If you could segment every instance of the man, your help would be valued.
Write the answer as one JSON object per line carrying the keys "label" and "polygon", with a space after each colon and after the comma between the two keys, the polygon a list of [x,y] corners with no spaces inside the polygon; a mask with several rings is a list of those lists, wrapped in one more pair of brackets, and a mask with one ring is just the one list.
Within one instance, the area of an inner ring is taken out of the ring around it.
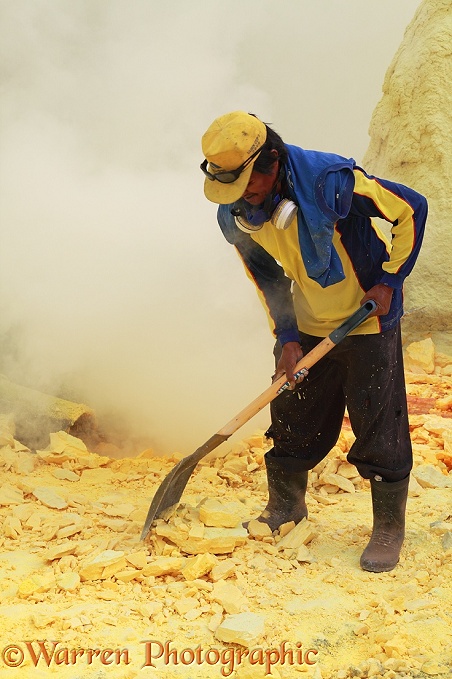
{"label": "man", "polygon": [[[202,137],[205,196],[218,205],[218,221],[226,239],[234,245],[264,305],[275,337],[276,379],[285,373],[291,388],[272,401],[270,435],[275,446],[265,456],[269,495],[267,507],[259,518],[275,531],[284,521],[298,521],[307,516],[305,497],[308,474],[328,453],[339,437],[346,405],[356,439],[347,457],[364,478],[370,479],[373,510],[373,532],[360,561],[363,569],[375,572],[390,571],[397,565],[404,537],[405,513],[412,454],[409,432],[400,333],[403,281],[412,269],[420,249],[427,212],[426,199],[408,187],[368,175],[350,159],[285,144],[276,132],[253,115],[237,110],[216,119]],[[310,369],[304,385],[293,375],[296,362],[369,298],[378,303],[375,313]],[[372,221],[372,217],[380,217],[391,223],[392,239],[391,245]]]}

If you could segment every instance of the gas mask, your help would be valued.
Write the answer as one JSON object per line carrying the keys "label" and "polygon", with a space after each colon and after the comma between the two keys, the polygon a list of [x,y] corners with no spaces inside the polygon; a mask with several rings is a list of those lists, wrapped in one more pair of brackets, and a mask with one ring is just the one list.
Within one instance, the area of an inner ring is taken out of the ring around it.
{"label": "gas mask", "polygon": [[252,233],[261,229],[264,224],[269,221],[279,230],[284,230],[288,228],[292,222],[297,212],[298,208],[294,202],[285,198],[281,198],[279,194],[275,195],[270,194],[260,206],[253,206],[241,199],[231,211],[232,215],[234,216],[237,227],[245,233]]}

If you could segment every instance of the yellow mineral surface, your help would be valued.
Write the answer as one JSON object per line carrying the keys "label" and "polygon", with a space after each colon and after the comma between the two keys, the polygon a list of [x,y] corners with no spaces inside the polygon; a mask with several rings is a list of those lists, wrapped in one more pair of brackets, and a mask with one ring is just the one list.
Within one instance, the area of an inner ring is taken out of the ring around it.
{"label": "yellow mineral surface", "polygon": [[[369,487],[345,458],[354,438],[346,418],[337,446],[310,474],[307,501],[310,517],[296,525],[288,522],[276,534],[254,520],[266,504],[266,479],[263,455],[271,444],[259,434],[206,457],[191,476],[180,503],[166,519],[157,519],[147,542],[140,542],[140,535],[153,493],[179,458],[159,458],[150,451],[135,458],[113,459],[93,453],[79,440],[63,432],[53,433],[48,448],[33,453],[15,439],[13,420],[9,415],[0,416],[0,621],[1,647],[0,676],[12,677],[12,667],[24,677],[155,678],[260,677],[329,679],[452,676],[452,357],[437,351],[431,339],[410,344],[405,348],[410,424],[415,459],[407,510],[407,534],[399,565],[391,573],[373,574],[360,570],[359,558],[371,532],[371,505]],[[249,534],[241,525],[250,518]]]}
{"label": "yellow mineral surface", "polygon": [[448,267],[444,265],[444,254],[452,250],[452,233],[450,226],[451,145],[452,141],[450,115],[452,104],[452,60],[450,54],[452,27],[452,10],[450,0],[422,0],[411,22],[407,27],[402,42],[386,72],[382,88],[382,96],[373,113],[369,128],[370,144],[362,162],[367,172],[400,182],[415,189],[427,197],[429,205],[429,215],[422,249],[413,271],[405,281],[405,308],[411,312],[404,317],[405,331],[409,327],[419,330],[434,329],[452,331],[452,281]]}

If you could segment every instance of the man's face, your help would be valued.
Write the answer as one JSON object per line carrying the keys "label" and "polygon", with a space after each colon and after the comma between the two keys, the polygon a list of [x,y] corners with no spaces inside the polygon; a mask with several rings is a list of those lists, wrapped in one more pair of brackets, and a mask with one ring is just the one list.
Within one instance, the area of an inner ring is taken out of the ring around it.
{"label": "man's face", "polygon": [[277,178],[279,167],[278,163],[276,160],[273,165],[271,174],[263,174],[254,170],[251,175],[249,182],[242,197],[245,201],[254,206],[262,204],[267,196],[272,190]]}

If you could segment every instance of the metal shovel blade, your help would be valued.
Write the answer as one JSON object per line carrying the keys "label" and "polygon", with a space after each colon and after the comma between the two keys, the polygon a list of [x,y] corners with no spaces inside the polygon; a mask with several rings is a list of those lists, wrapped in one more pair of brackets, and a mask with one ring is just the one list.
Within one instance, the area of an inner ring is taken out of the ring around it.
{"label": "metal shovel blade", "polygon": [[167,509],[178,503],[189,479],[199,461],[218,446],[229,438],[229,436],[218,434],[214,435],[193,453],[187,457],[182,459],[167,475],[157,490],[152,500],[141,535],[140,539],[144,540],[147,536],[153,521],[161,515]]}

